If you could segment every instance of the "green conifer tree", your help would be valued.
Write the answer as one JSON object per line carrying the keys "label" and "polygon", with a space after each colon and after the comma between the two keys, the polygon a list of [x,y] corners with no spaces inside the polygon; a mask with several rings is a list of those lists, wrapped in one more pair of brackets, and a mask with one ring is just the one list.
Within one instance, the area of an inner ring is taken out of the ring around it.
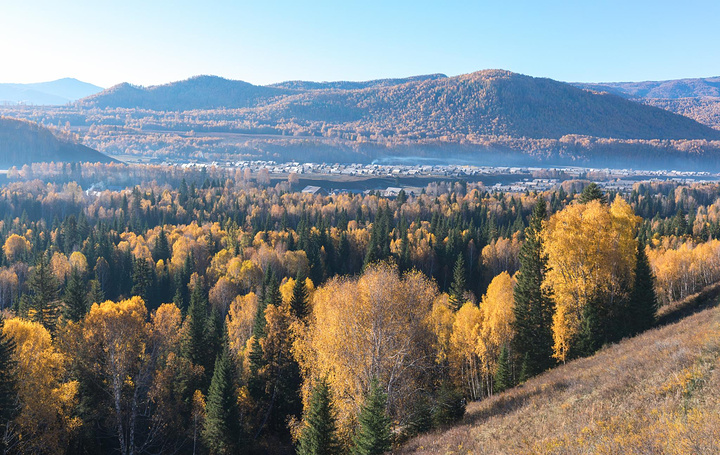
{"label": "green conifer tree", "polygon": [[77,322],[84,317],[88,310],[88,303],[87,299],[88,295],[84,281],[80,272],[73,266],[63,298],[64,305],[63,312],[64,317],[70,321]]}
{"label": "green conifer tree", "polygon": [[608,198],[603,192],[599,185],[593,182],[584,188],[581,194],[578,199],[580,203],[584,204],[589,202],[593,200],[598,200],[604,204],[608,204]]}
{"label": "green conifer tree", "polygon": [[209,450],[211,454],[235,454],[240,451],[241,431],[240,413],[237,401],[238,394],[235,382],[234,368],[231,363],[227,347],[225,347],[215,361],[214,370],[207,397],[206,416],[202,433],[204,444]]}
{"label": "green conifer tree", "polygon": [[513,386],[512,374],[509,355],[507,347],[503,346],[498,361],[494,378],[494,392],[499,393]]}
{"label": "green conifer tree", "polygon": [[544,199],[540,199],[535,206],[528,226],[525,230],[525,240],[519,253],[520,267],[514,290],[514,309],[515,319],[514,323],[515,335],[513,342],[514,350],[523,360],[526,376],[523,380],[535,375],[549,368],[554,364],[552,348],[553,344],[552,327],[553,304],[550,293],[542,287],[547,268],[547,258],[543,250],[543,245],[541,237],[542,223],[546,216],[546,204]]}
{"label": "green conifer tree", "polygon": [[298,274],[294,284],[293,291],[290,302],[290,306],[291,310],[296,318],[303,319],[309,314],[308,299],[309,298],[304,276],[300,274]]}
{"label": "green conifer tree", "polygon": [[629,314],[627,316],[630,320],[630,331],[629,335],[634,335],[644,331],[652,327],[655,322],[657,307],[657,298],[654,285],[654,278],[645,250],[644,245],[639,244],[637,249],[636,258],[635,279],[629,305]]}
{"label": "green conifer tree", "polygon": [[354,444],[351,451],[352,455],[380,455],[390,450],[392,441],[391,436],[391,421],[386,411],[387,403],[387,396],[382,390],[379,382],[377,378],[373,378],[370,385],[370,389],[358,417],[359,427],[354,440]]}
{"label": "green conifer tree", "polygon": [[342,451],[337,435],[337,426],[336,417],[333,409],[331,392],[327,380],[321,379],[314,386],[308,407],[303,418],[304,425],[298,444],[297,455],[339,455]]}
{"label": "green conifer tree", "polygon": [[449,303],[452,309],[456,311],[464,304],[464,296],[466,285],[466,275],[464,258],[462,253],[460,253],[457,258],[453,271],[453,281],[450,287],[449,294]]}
{"label": "green conifer tree", "polygon": [[0,314],[0,453],[5,453],[5,437],[8,423],[14,418],[18,410],[17,397],[17,381],[15,369],[16,363],[14,356],[15,344],[13,340],[8,337],[3,333],[4,321]]}
{"label": "green conifer tree", "polygon": [[41,324],[52,333],[54,333],[59,315],[59,303],[58,299],[59,287],[57,280],[51,271],[47,259],[45,255],[41,255],[31,276],[29,282],[29,287],[32,294],[29,301],[28,315],[30,319]]}

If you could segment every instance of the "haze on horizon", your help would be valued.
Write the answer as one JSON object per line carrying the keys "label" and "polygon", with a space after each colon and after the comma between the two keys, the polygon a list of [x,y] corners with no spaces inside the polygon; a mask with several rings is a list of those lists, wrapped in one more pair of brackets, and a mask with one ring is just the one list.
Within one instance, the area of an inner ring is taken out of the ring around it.
{"label": "haze on horizon", "polygon": [[429,1],[365,2],[332,2],[324,0],[306,4],[284,0],[273,2],[236,2],[231,0],[146,2],[129,0],[122,4],[77,0],[70,3],[40,0],[5,4],[0,19],[0,61],[3,67],[0,82],[29,83],[72,77],[105,87],[124,82],[145,85],[161,84],[205,73],[260,84],[292,80],[363,80],[433,73],[456,75],[493,67],[566,81],[589,82],[656,80],[720,76],[720,53],[713,37],[720,4],[709,0],[683,2],[653,1],[562,2],[476,2],[451,1],[441,4]]}

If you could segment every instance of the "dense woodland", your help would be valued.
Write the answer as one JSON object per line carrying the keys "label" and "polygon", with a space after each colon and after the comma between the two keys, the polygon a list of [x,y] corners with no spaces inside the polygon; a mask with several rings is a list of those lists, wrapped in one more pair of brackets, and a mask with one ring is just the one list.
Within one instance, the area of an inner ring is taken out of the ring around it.
{"label": "dense woodland", "polygon": [[629,194],[606,193],[589,182],[567,181],[552,192],[515,194],[488,192],[482,185],[463,182],[431,184],[419,194],[404,194],[390,200],[374,194],[319,196],[301,193],[287,181],[272,186],[250,173],[211,168],[194,170],[157,166],[30,165],[14,172],[0,191],[0,308],[4,317],[0,339],[0,411],[3,451],[17,453],[381,453],[417,434],[459,420],[469,401],[483,400],[570,359],[591,355],[603,346],[652,328],[658,308],[683,298],[720,279],[720,184],[638,183]]}

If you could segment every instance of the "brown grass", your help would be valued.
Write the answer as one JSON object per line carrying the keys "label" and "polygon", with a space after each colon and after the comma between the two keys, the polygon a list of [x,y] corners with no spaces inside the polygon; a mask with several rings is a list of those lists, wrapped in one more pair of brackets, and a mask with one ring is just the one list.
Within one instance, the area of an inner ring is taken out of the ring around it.
{"label": "brown grass", "polygon": [[680,321],[645,333],[639,336],[605,348],[592,357],[574,361],[550,371],[500,395],[468,405],[468,411],[463,421],[454,427],[415,438],[399,449],[398,453],[468,454],[519,454],[542,453],[563,454],[590,453],[595,454],[720,453],[720,367],[720,308],[711,308],[687,317]]}

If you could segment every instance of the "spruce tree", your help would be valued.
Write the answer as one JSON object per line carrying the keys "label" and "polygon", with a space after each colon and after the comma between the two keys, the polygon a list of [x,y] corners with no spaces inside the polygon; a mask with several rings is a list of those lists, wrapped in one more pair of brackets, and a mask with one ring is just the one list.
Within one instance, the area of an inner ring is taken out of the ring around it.
{"label": "spruce tree", "polygon": [[293,315],[299,319],[303,319],[309,314],[308,301],[308,293],[303,275],[298,274],[294,284],[293,290],[290,302],[290,307]]}
{"label": "spruce tree", "polygon": [[450,287],[449,298],[449,303],[452,309],[457,312],[464,302],[464,296],[466,284],[466,273],[463,255],[462,253],[458,255],[453,272],[453,281]]}
{"label": "spruce tree", "polygon": [[45,255],[41,255],[33,272],[29,281],[29,285],[32,295],[30,298],[28,315],[30,319],[41,324],[52,333],[54,333],[59,315],[59,304],[58,299],[59,289],[59,285],[55,277],[52,273]]}
{"label": "spruce tree", "polygon": [[391,449],[391,421],[386,412],[387,402],[387,396],[382,390],[377,378],[373,378],[370,385],[370,389],[363,406],[358,417],[359,427],[354,440],[354,444],[351,451],[352,455],[379,455],[383,454]]}
{"label": "spruce tree", "polygon": [[593,200],[599,200],[603,204],[608,204],[608,198],[603,192],[599,185],[593,182],[584,188],[579,198],[579,202],[583,204],[587,203]]}
{"label": "spruce tree", "polygon": [[166,262],[171,258],[169,243],[166,235],[164,229],[161,229],[157,239],[153,248],[152,255],[154,261],[156,262],[160,260]]}
{"label": "spruce tree", "polygon": [[64,317],[70,321],[77,322],[83,318],[88,310],[87,294],[85,284],[81,274],[75,267],[73,267],[63,298],[64,305],[63,312]]}
{"label": "spruce tree", "polygon": [[214,370],[207,397],[206,416],[202,434],[205,445],[209,450],[211,454],[234,454],[240,451],[241,431],[240,414],[237,401],[237,390],[235,382],[234,371],[226,346],[215,360]]}
{"label": "spruce tree", "polygon": [[89,290],[87,298],[88,307],[95,303],[101,303],[105,301],[105,296],[99,281],[95,279],[89,281]]}
{"label": "spruce tree", "polygon": [[314,386],[308,407],[303,418],[305,424],[298,442],[297,455],[334,455],[342,453],[340,444],[337,435],[337,426],[336,417],[333,409],[331,393],[328,383],[325,379],[321,379]]}
{"label": "spruce tree", "polygon": [[525,370],[526,379],[539,373],[551,367],[554,363],[552,356],[553,339],[552,328],[553,305],[550,293],[542,285],[547,269],[547,258],[544,252],[541,234],[543,222],[546,216],[546,204],[544,199],[539,199],[535,206],[528,226],[525,230],[525,239],[519,254],[520,267],[514,290],[514,310],[515,318],[514,322],[515,336],[513,340],[514,350],[523,361]]}
{"label": "spruce tree", "polygon": [[14,356],[15,344],[13,340],[4,334],[3,330],[4,326],[4,320],[0,314],[0,452],[5,454],[4,439],[8,423],[14,418],[18,410],[17,397],[17,380],[15,371],[16,363]]}
{"label": "spruce tree", "polygon": [[513,386],[512,375],[509,355],[507,347],[503,346],[499,357],[496,371],[494,377],[494,392],[499,393]]}
{"label": "spruce tree", "polygon": [[204,367],[205,376],[200,385],[201,390],[205,391],[208,384],[209,375],[213,367],[212,360],[212,354],[208,348],[206,333],[209,318],[208,311],[208,302],[202,284],[197,282],[193,288],[191,295],[190,303],[186,320],[188,327],[181,346],[183,356],[194,364]]}
{"label": "spruce tree", "polygon": [[654,285],[654,277],[647,257],[645,253],[644,245],[639,243],[636,254],[635,280],[629,304],[629,313],[627,316],[630,320],[630,331],[629,335],[634,335],[644,331],[652,327],[655,322],[657,307],[657,298]]}
{"label": "spruce tree", "polygon": [[153,282],[153,278],[152,269],[145,258],[138,258],[133,261],[132,279],[133,283],[131,294],[136,296],[140,296],[149,307],[149,292]]}

